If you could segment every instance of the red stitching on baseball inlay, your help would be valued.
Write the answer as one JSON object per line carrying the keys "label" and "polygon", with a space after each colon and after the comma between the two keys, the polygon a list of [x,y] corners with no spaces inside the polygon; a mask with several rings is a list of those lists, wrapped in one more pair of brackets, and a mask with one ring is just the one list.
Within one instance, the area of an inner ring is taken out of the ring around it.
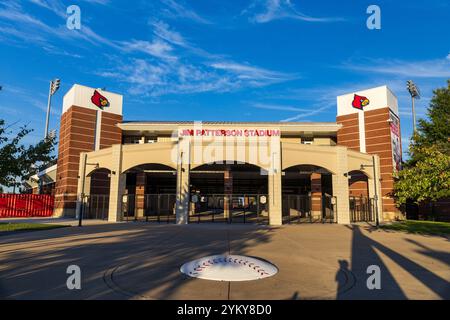
{"label": "red stitching on baseball inlay", "polygon": [[224,258],[220,257],[222,258],[216,258],[202,262],[202,265],[199,265],[193,269],[197,272],[190,272],[190,274],[194,275],[198,275],[203,271],[207,269],[207,268],[219,263],[229,263],[240,264],[246,266],[247,266],[257,272],[260,276],[266,275],[270,275],[270,273],[266,272],[267,271],[254,262],[251,262],[248,260],[241,259],[229,257],[228,258]]}

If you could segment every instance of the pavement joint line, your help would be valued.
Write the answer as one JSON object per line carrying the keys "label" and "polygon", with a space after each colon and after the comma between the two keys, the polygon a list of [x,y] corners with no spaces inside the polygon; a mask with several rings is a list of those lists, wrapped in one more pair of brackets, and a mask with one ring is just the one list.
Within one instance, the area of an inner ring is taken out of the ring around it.
{"label": "pavement joint line", "polygon": [[[119,268],[127,263],[126,261],[120,264],[115,266],[116,267],[109,268],[105,271],[103,277],[103,281],[106,285],[109,288],[114,292],[126,295],[128,297],[132,297],[132,298],[137,296],[141,299],[150,300],[157,300],[149,296],[143,295],[123,288],[114,280],[114,276],[116,272]],[[180,228],[175,234],[172,234],[167,237],[165,237],[157,242],[150,248],[145,249],[137,252],[134,254],[141,254],[156,248],[160,244],[167,240],[175,238],[181,234],[184,230]],[[133,258],[128,258],[129,261]]]}

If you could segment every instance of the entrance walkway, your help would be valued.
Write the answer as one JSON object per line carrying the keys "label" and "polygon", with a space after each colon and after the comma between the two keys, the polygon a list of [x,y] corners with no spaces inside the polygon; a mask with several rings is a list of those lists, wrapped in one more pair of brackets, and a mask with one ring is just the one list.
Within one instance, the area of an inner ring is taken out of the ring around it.
{"label": "entrance walkway", "polygon": [[[348,226],[331,224],[319,225],[287,225],[275,228],[266,226],[217,224],[163,225],[130,222],[113,224],[97,223],[82,228],[74,227],[46,231],[15,234],[0,237],[0,298],[15,299],[315,299],[450,299],[450,241],[441,237],[429,237],[382,231],[375,231],[367,225]],[[209,255],[230,254],[258,257],[270,261],[280,269],[275,276],[257,281],[230,283],[188,278],[179,272],[180,266],[186,262]],[[66,287],[66,268],[73,263],[80,266],[82,274],[82,291],[69,291]],[[366,286],[366,268],[371,265],[378,265],[381,270],[381,290],[369,291]]]}

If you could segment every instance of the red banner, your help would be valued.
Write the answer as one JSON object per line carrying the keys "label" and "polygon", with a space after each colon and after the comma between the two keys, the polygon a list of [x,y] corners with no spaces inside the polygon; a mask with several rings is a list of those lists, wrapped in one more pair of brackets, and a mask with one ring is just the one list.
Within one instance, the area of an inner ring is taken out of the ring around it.
{"label": "red banner", "polygon": [[0,194],[0,218],[23,217],[48,217],[52,216],[54,207],[54,196],[48,195],[22,194]]}

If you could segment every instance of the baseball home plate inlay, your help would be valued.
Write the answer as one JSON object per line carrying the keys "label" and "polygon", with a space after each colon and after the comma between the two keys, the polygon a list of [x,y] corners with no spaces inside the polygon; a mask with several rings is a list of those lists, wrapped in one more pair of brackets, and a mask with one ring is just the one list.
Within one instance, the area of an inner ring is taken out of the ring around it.
{"label": "baseball home plate inlay", "polygon": [[275,275],[278,271],[277,267],[270,263],[259,259],[246,256],[234,255],[217,255],[206,257],[183,264],[180,269],[181,272],[191,277],[199,278],[208,280],[223,281],[246,281],[262,279]]}

